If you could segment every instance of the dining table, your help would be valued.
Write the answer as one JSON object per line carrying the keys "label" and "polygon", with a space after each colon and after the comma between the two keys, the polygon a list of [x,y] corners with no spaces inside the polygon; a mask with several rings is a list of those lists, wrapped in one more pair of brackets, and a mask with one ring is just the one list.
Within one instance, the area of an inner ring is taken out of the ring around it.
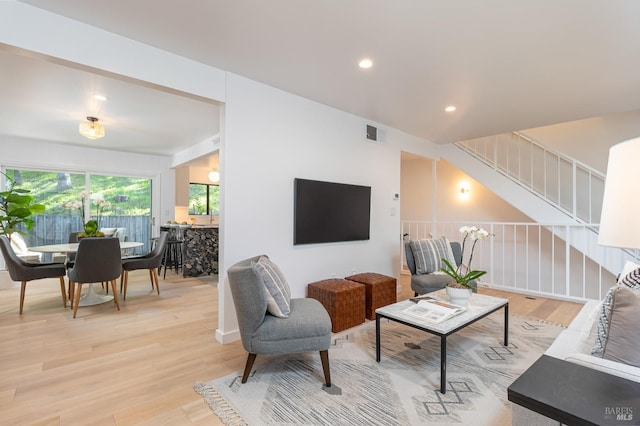
{"label": "dining table", "polygon": [[[62,243],[58,244],[54,244],[37,246],[27,248],[31,251],[48,254],[57,253],[75,253],[78,251],[79,243]],[[106,295],[98,294],[93,287],[94,283],[90,283],[87,293],[80,298],[79,306],[90,306],[105,303],[113,300],[113,295],[104,294]],[[121,250],[139,247],[145,245],[141,242],[127,241],[120,242],[120,246]]]}

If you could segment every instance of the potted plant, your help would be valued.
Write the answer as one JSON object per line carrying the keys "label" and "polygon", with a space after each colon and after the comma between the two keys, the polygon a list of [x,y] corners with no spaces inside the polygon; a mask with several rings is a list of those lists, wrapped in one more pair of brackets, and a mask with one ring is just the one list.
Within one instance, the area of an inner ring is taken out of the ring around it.
{"label": "potted plant", "polygon": [[78,232],[78,238],[95,237],[103,237],[106,235],[102,232],[98,231],[98,222],[95,220],[88,220],[84,225],[84,232]]}
{"label": "potted plant", "polygon": [[[485,239],[493,235],[481,228],[465,226],[460,228],[460,232],[464,235],[462,245],[462,261],[459,266],[455,267],[446,259],[441,259],[445,266],[440,270],[451,277],[454,281],[448,284],[446,288],[447,293],[452,303],[465,307],[474,287],[468,283],[486,274],[486,271],[478,270],[472,270],[471,265],[475,248],[478,241]],[[466,243],[470,237],[473,242],[469,258],[466,268],[464,268],[464,258]]]}
{"label": "potted plant", "polygon": [[29,190],[17,188],[13,179],[1,172],[6,177],[6,190],[0,193],[0,235],[6,235],[10,239],[13,232],[18,232],[17,227],[23,223],[27,231],[31,230],[35,223],[31,216],[37,213],[43,213],[46,207],[42,204],[34,203],[35,197],[29,195]]}

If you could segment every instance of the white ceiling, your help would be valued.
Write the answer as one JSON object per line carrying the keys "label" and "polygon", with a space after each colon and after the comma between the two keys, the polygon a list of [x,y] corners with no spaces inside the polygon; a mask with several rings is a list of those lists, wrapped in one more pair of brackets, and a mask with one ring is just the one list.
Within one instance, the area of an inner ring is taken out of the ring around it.
{"label": "white ceiling", "polygon": [[[160,0],[56,0],[25,0],[21,1],[180,55],[227,70],[395,128],[441,143],[640,109],[640,0],[538,0],[534,1],[514,0],[321,0],[194,0],[187,2]],[[0,79],[0,114],[10,118],[0,131],[76,143],[85,143],[73,128],[73,139],[56,121],[76,122],[94,109],[107,128],[108,137],[124,150],[170,154],[214,135],[218,129],[217,106],[51,63],[43,66],[40,60],[0,51],[0,67],[14,70]],[[109,91],[110,101],[96,106],[90,103],[87,94],[97,89]],[[374,68],[364,71],[356,67],[359,59],[366,56],[374,60]],[[443,109],[453,103],[459,110],[449,115]]]}

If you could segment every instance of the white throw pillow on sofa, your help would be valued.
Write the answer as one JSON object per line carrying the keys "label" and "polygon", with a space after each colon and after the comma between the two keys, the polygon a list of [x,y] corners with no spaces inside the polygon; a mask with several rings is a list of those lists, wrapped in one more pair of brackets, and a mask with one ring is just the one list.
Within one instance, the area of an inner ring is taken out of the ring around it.
{"label": "white throw pillow on sofa", "polygon": [[[633,288],[624,284],[629,282],[624,278],[620,283],[610,289],[603,303],[594,346],[591,355],[634,366],[640,367],[640,328],[638,324],[640,320],[640,285]],[[640,278],[640,269],[633,272],[627,275],[634,275],[633,279]]]}

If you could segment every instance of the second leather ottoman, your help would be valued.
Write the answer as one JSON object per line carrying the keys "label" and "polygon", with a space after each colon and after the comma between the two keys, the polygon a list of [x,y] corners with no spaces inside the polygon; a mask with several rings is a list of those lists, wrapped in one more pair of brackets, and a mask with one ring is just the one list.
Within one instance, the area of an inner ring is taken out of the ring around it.
{"label": "second leather ottoman", "polygon": [[366,299],[365,303],[366,319],[375,320],[375,310],[380,307],[395,303],[397,300],[397,283],[395,278],[376,273],[362,273],[346,277],[345,279],[363,284],[365,288]]}

